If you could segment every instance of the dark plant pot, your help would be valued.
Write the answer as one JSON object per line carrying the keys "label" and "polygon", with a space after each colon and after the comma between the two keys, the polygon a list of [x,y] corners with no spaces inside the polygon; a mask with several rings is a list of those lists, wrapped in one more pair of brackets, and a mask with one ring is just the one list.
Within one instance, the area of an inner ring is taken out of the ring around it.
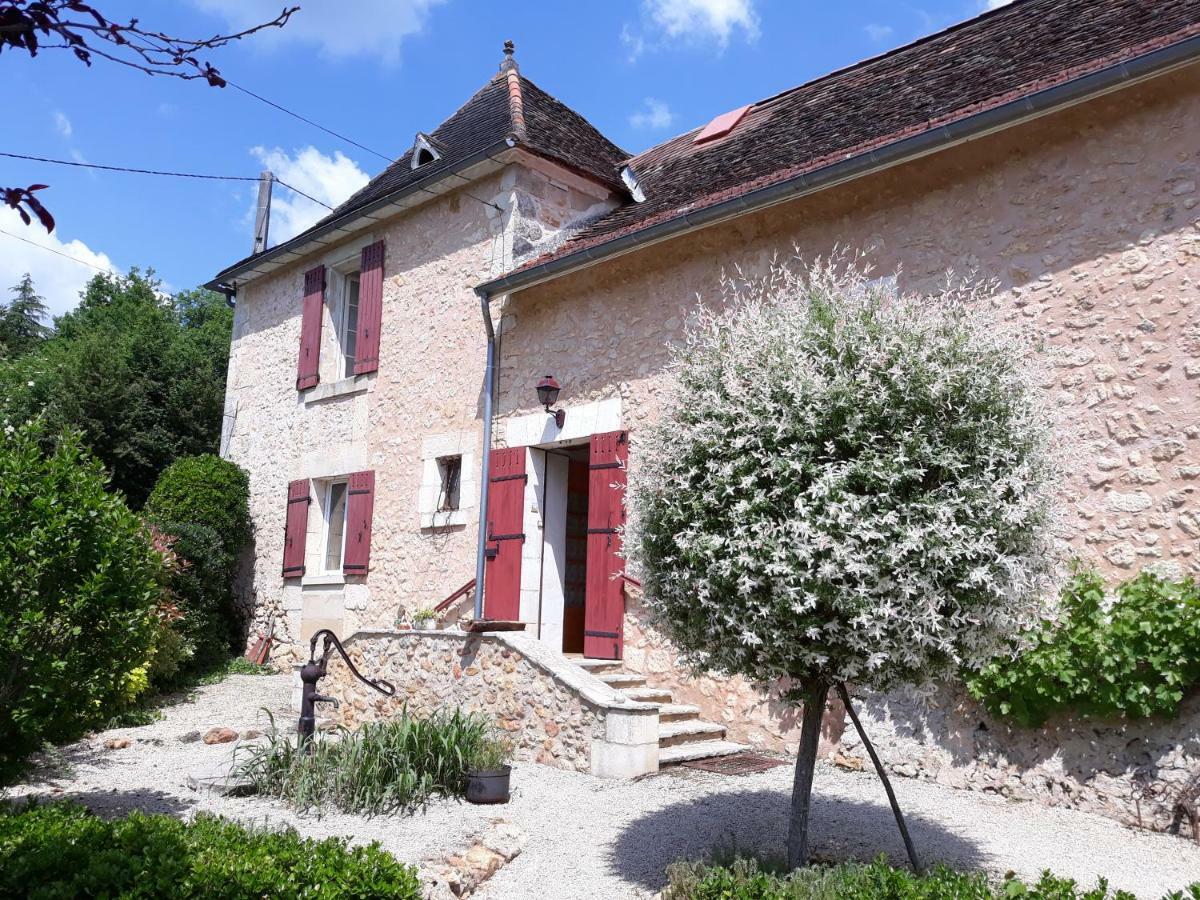
{"label": "dark plant pot", "polygon": [[511,766],[506,765],[499,769],[491,770],[468,771],[467,778],[466,800],[471,803],[478,804],[492,804],[507,803],[510,798],[510,784]]}

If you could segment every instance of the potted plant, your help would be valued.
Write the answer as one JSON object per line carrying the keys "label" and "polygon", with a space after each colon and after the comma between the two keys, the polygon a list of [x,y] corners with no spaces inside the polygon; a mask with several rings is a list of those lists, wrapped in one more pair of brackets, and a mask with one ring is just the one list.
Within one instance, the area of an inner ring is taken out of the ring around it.
{"label": "potted plant", "polygon": [[471,803],[480,804],[507,803],[510,798],[510,786],[512,743],[502,738],[488,738],[483,741],[468,758],[466,800]]}
{"label": "potted plant", "polygon": [[413,627],[417,629],[428,629],[437,619],[437,614],[434,609],[427,607],[422,607],[413,612],[411,618]]}

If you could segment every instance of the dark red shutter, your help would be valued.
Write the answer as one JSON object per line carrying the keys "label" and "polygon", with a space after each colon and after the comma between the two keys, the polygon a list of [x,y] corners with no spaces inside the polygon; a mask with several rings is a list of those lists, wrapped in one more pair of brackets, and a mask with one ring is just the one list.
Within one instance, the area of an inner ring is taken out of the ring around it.
{"label": "dark red shutter", "polygon": [[524,540],[523,527],[524,493],[526,482],[526,447],[492,450],[490,458],[485,585],[484,618],[499,620],[515,620],[519,617],[520,597],[521,557]]}
{"label": "dark red shutter", "polygon": [[343,573],[349,575],[365,575],[369,568],[375,477],[374,471],[351,473],[348,480],[348,493],[345,546],[343,565]]}
{"label": "dark red shutter", "polygon": [[285,525],[285,541],[282,573],[284,578],[301,577],[305,572],[305,550],[310,499],[310,482],[306,479],[290,482],[288,492]]}
{"label": "dark red shutter", "polygon": [[585,609],[584,655],[589,658],[621,659],[623,644],[624,595],[620,575],[624,573],[624,559],[620,556],[621,536],[617,529],[625,522],[624,497],[628,451],[627,431],[594,435],[590,442],[587,549]]}
{"label": "dark red shutter", "polygon": [[297,390],[304,390],[319,384],[319,358],[325,284],[325,268],[322,264],[306,272],[302,311],[300,345],[298,361]]}
{"label": "dark red shutter", "polygon": [[358,330],[354,375],[377,371],[380,343],[379,336],[383,296],[384,241],[380,241],[363,248],[361,255],[359,290]]}

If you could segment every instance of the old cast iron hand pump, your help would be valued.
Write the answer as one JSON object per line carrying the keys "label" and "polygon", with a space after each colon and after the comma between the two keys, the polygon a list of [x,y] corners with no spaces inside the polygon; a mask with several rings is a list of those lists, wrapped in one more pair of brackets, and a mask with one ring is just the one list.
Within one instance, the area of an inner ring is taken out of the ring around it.
{"label": "old cast iron hand pump", "polygon": [[[298,725],[301,745],[308,744],[315,730],[315,703],[320,702],[331,702],[337,705],[337,699],[317,693],[317,681],[326,675],[328,661],[332,651],[336,647],[354,677],[385,696],[393,696],[397,690],[389,681],[368,679],[358,671],[335,634],[327,629],[321,629],[312,636],[310,643],[310,660],[301,668],[300,675],[303,685],[301,712]],[[323,637],[324,641],[323,651],[319,661],[315,658],[317,641]]]}

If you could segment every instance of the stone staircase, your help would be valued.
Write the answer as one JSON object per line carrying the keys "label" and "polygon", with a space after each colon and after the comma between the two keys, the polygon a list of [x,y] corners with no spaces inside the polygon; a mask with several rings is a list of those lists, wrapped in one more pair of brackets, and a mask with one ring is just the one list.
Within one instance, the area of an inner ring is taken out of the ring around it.
{"label": "stone staircase", "polygon": [[601,660],[572,657],[573,662],[622,693],[632,701],[659,704],[659,764],[663,766],[694,760],[731,755],[749,749],[744,745],[725,740],[726,728],[722,725],[700,719],[700,708],[690,704],[675,703],[670,691],[649,685],[645,676],[624,671],[620,660]]}

